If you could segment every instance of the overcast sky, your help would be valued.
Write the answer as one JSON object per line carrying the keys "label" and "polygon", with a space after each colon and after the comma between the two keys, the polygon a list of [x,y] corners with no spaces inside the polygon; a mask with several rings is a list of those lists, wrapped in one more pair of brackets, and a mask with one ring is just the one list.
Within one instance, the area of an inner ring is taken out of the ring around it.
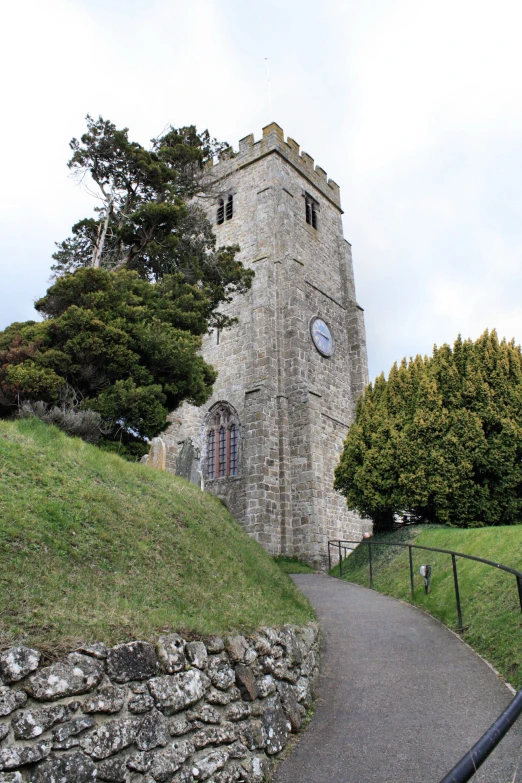
{"label": "overcast sky", "polygon": [[[248,0],[29,0],[4,5],[0,52],[3,116],[0,131],[2,186],[0,190],[0,327],[34,317],[33,302],[47,289],[54,243],[68,236],[72,224],[92,212],[93,202],[68,176],[69,140],[84,131],[87,112],[130,128],[130,138],[145,144],[169,125],[194,124],[237,146],[237,141],[274,120],[341,185],[345,236],[353,245],[357,299],[365,311],[371,379],[404,356],[430,353],[434,343],[453,342],[458,333],[476,339],[487,327],[521,343],[522,245],[522,5],[514,0],[309,0],[253,3]],[[267,78],[265,57],[270,65],[271,105]]]}

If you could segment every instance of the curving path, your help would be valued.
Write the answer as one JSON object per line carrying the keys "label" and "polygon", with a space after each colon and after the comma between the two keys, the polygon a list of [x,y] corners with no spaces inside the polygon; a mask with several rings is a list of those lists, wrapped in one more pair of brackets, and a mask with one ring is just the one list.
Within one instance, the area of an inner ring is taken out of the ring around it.
{"label": "curving path", "polygon": [[[273,783],[437,783],[495,720],[512,698],[510,691],[478,656],[438,622],[411,606],[367,589],[322,575],[294,575],[294,580],[316,609],[323,632],[322,666],[316,710],[310,725],[286,759],[280,762]],[[473,778],[478,783],[513,783],[522,781],[522,717]]]}

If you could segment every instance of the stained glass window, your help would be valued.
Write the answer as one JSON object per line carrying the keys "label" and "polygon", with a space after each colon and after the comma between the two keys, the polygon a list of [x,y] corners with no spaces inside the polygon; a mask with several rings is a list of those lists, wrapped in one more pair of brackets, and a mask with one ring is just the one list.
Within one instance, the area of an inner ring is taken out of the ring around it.
{"label": "stained glass window", "polygon": [[207,450],[208,464],[208,478],[212,480],[215,476],[215,430],[210,430],[208,434]]}

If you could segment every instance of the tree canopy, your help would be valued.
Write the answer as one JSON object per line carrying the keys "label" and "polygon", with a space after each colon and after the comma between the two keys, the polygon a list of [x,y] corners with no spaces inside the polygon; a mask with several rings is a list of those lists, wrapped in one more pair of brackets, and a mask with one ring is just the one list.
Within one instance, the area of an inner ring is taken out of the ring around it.
{"label": "tree canopy", "polygon": [[157,139],[152,140],[150,150],[128,139],[128,128],[119,129],[112,123],[100,117],[96,120],[87,115],[87,132],[79,139],[74,138],[70,143],[73,154],[68,164],[74,177],[85,185],[98,201],[94,216],[83,218],[72,227],[72,236],[57,244],[52,269],[56,277],[89,265],[113,270],[124,268],[136,271],[141,278],[155,282],[172,273],[181,273],[186,281],[201,286],[213,305],[208,325],[223,328],[231,323],[231,319],[219,311],[219,305],[230,300],[235,293],[247,291],[254,275],[236,259],[238,246],[217,247],[216,238],[201,206],[201,199],[215,197],[215,186],[207,172],[209,163],[216,157],[233,154],[228,144],[211,139],[207,130],[199,134],[195,127],[169,128]]}
{"label": "tree canopy", "polygon": [[475,342],[458,338],[453,347],[446,345],[434,348],[432,357],[417,358],[393,366],[387,379],[382,375],[369,385],[357,405],[355,422],[350,428],[335,476],[335,488],[346,496],[349,508],[373,519],[376,530],[390,529],[397,515],[405,514],[414,519],[463,527],[515,524],[522,522],[522,349],[513,342],[499,341],[495,331],[486,332]]}
{"label": "tree canopy", "polygon": [[233,325],[235,318],[222,312],[221,306],[250,288],[253,275],[236,257],[238,246],[218,247],[212,227],[200,205],[202,198],[215,198],[214,186],[207,175],[207,164],[216,156],[233,154],[228,145],[211,139],[207,131],[198,134],[194,126],[168,129],[146,149],[128,138],[128,129],[118,129],[109,121],[87,117],[87,133],[70,143],[73,154],[68,166],[99,200],[93,215],[74,224],[71,237],[58,244],[52,269],[56,281],[34,306],[45,320],[11,324],[0,336],[0,417],[26,410],[94,440],[99,439],[128,455],[140,456],[146,448],[146,440],[160,433],[167,426],[167,414],[186,400],[199,406],[209,397],[217,373],[199,354],[203,334],[213,327],[224,328]]}
{"label": "tree canopy", "polygon": [[67,409],[91,410],[99,413],[101,430],[106,443],[114,442],[127,453],[137,455],[143,453],[145,440],[158,434],[166,426],[167,414],[185,400],[197,405],[206,402],[217,374],[198,353],[211,306],[207,297],[199,288],[186,282],[180,274],[167,276],[155,286],[124,269],[114,272],[98,268],[86,268],[60,278],[34,306],[46,317],[44,321],[13,324],[0,334],[0,414],[10,415],[24,403],[37,401]]}

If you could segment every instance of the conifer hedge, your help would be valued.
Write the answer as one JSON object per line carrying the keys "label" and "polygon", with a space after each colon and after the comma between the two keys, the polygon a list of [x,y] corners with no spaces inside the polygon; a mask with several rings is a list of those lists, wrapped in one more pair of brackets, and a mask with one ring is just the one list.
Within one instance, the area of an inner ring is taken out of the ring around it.
{"label": "conifer hedge", "polygon": [[348,508],[373,519],[376,531],[391,529],[399,514],[412,519],[461,527],[518,524],[522,521],[522,355],[520,346],[498,339],[496,332],[487,331],[476,341],[457,339],[452,348],[446,344],[434,348],[433,357],[417,357],[393,366],[387,379],[382,375],[369,385],[357,404],[356,419],[349,431],[335,476],[335,488],[346,496]]}

